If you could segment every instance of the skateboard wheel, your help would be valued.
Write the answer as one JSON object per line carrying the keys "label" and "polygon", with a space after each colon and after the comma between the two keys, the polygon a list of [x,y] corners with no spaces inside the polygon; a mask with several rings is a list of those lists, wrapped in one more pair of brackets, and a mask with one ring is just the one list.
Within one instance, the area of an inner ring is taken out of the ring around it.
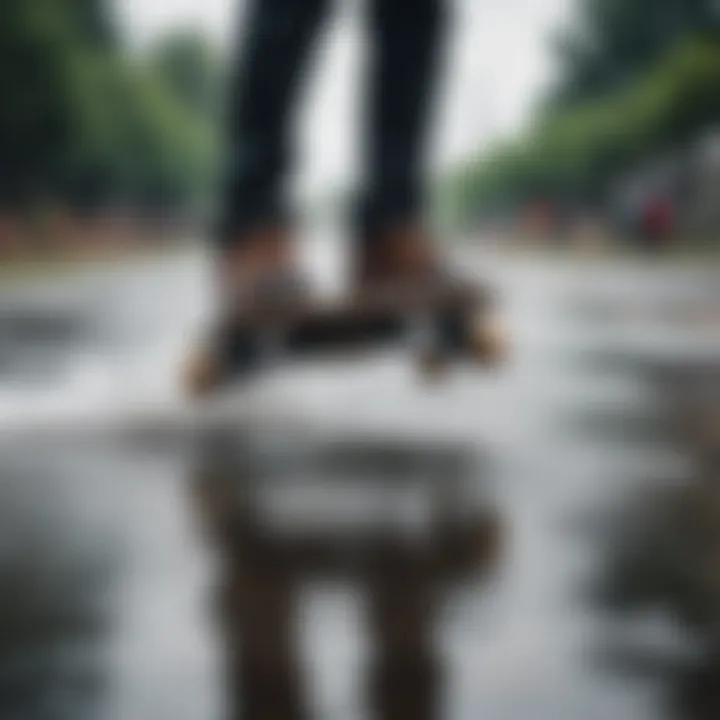
{"label": "skateboard wheel", "polygon": [[505,361],[509,354],[509,337],[506,329],[499,320],[492,318],[483,318],[481,322],[476,323],[471,330],[471,352],[475,361],[484,366],[494,367]]}

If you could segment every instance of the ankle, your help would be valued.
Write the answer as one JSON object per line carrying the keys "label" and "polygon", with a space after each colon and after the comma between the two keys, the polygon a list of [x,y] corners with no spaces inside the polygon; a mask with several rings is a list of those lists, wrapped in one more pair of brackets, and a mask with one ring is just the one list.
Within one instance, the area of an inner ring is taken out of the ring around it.
{"label": "ankle", "polygon": [[356,265],[358,277],[363,281],[423,278],[435,273],[438,263],[435,245],[429,233],[418,224],[403,224],[384,229],[363,237],[358,244]]}
{"label": "ankle", "polygon": [[236,237],[235,241],[224,250],[219,260],[219,270],[223,284],[235,285],[242,280],[286,271],[295,266],[295,248],[290,231],[284,227],[270,226],[260,226],[244,232]]}

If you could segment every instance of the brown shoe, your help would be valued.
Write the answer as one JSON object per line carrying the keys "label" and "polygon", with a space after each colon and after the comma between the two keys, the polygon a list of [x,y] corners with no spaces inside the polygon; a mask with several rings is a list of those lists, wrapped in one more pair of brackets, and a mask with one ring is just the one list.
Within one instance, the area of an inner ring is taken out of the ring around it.
{"label": "brown shoe", "polygon": [[273,226],[258,226],[223,253],[218,262],[218,283],[221,307],[220,315],[230,322],[237,313],[272,308],[295,300],[301,280],[297,268],[295,248],[291,233],[285,228]]}
{"label": "brown shoe", "polygon": [[[354,280],[355,292],[360,296],[370,294],[374,297],[389,298],[391,302],[408,297],[441,295],[447,291],[474,294],[478,289],[477,281],[453,272],[448,264],[441,258],[436,245],[425,230],[415,224],[407,224],[390,228],[377,236],[365,238],[358,244],[354,270]],[[497,365],[509,356],[509,339],[504,326],[487,297],[480,310],[481,321],[473,324],[472,336],[473,357],[487,365]],[[428,369],[432,372],[435,358],[429,357]]]}
{"label": "brown shoe", "polygon": [[407,224],[392,227],[370,238],[365,238],[359,243],[354,268],[354,280],[356,289],[360,291],[380,287],[393,287],[397,289],[404,286],[435,282],[445,274],[445,270],[440,260],[434,243],[428,234],[418,226],[413,224]]}
{"label": "brown shoe", "polygon": [[209,335],[192,353],[184,368],[182,381],[186,391],[193,397],[207,395],[223,385],[229,378],[229,366],[235,364],[228,355],[232,356],[232,327],[242,316],[264,314],[268,317],[297,302],[305,290],[295,259],[295,246],[290,233],[284,228],[263,226],[254,229],[223,253],[217,263],[218,308]]}

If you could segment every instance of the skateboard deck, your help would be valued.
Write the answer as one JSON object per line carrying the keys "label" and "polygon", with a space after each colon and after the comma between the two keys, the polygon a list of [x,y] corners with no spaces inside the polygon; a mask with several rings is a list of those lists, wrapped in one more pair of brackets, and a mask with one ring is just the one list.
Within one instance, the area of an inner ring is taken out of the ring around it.
{"label": "skateboard deck", "polygon": [[309,298],[279,310],[239,314],[214,335],[200,353],[192,357],[186,370],[185,385],[191,395],[202,395],[234,382],[254,377],[267,366],[310,358],[344,355],[391,347],[409,350],[424,373],[433,374],[455,361],[465,360],[485,367],[497,364],[506,353],[504,338],[492,315],[492,296],[486,288],[459,286],[369,292],[336,301]]}

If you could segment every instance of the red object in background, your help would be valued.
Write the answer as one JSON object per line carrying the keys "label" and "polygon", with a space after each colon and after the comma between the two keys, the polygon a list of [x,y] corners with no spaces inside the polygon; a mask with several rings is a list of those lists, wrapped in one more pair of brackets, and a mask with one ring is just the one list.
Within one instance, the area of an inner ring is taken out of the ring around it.
{"label": "red object in background", "polygon": [[642,220],[643,224],[643,229],[647,237],[654,240],[664,239],[674,231],[676,226],[676,212],[675,205],[672,199],[666,196],[661,196],[653,199],[648,202],[645,207]]}

